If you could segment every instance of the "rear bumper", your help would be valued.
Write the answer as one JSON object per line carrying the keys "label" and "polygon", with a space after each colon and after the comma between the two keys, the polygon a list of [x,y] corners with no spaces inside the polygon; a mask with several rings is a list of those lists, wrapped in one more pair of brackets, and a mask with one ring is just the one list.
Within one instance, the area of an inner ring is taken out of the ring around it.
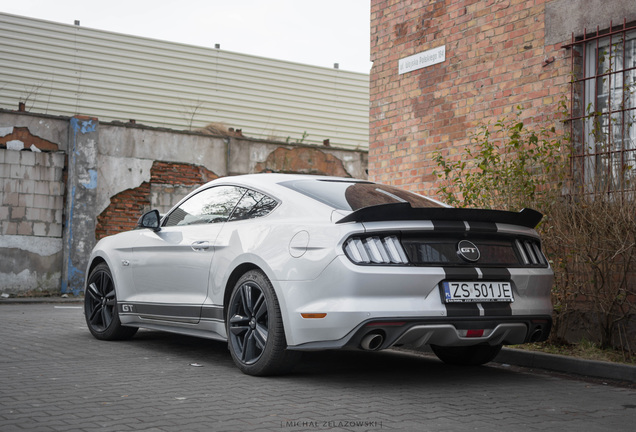
{"label": "rear bumper", "polygon": [[[552,316],[541,316],[523,317],[517,317],[458,318],[447,320],[421,318],[369,320],[361,324],[344,338],[336,341],[327,341],[308,343],[288,348],[296,350],[353,349],[363,349],[376,350],[405,345],[415,347],[427,345],[452,346],[467,346],[481,344],[497,345],[499,344],[510,345],[542,341],[548,338],[552,324]],[[369,338],[373,338],[374,343],[369,346]]]}
{"label": "rear bumper", "polygon": [[[542,319],[542,334],[550,326],[552,310],[550,295],[553,278],[552,269],[483,269],[482,273],[491,273],[484,280],[497,273],[501,280],[511,281],[514,293],[514,303],[444,303],[440,283],[445,280],[456,280],[459,276],[439,267],[356,266],[340,255],[316,279],[308,281],[275,281],[289,349],[321,349],[355,347],[359,345],[358,332],[365,333],[373,329],[368,326],[382,327],[376,323],[397,322],[405,323],[374,329],[386,333],[386,342],[381,348],[423,339],[440,345],[490,343],[500,340],[509,345],[529,341],[537,326],[531,322],[535,319]],[[525,325],[525,333],[519,326],[503,327],[481,340],[473,338],[464,342],[461,330],[471,328],[495,331],[498,325],[503,323]],[[302,314],[322,314],[322,319],[305,319]],[[476,327],[468,327],[472,323],[483,323]],[[434,330],[429,336],[429,326]]]}

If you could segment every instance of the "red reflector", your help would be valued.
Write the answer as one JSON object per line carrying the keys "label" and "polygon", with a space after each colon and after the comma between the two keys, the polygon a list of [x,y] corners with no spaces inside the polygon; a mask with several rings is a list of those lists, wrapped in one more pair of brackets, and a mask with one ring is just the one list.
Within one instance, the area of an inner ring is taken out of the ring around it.
{"label": "red reflector", "polygon": [[484,330],[482,329],[478,329],[480,330],[467,330],[466,338],[467,337],[482,337],[484,333]]}

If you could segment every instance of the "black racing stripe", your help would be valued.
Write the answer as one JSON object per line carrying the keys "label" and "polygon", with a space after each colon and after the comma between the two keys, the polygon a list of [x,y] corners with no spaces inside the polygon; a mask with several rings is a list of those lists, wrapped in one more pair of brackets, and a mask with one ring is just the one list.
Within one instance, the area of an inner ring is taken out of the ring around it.
{"label": "black racing stripe", "polygon": [[488,303],[481,303],[481,305],[484,310],[484,316],[512,316],[512,312],[511,303],[505,302],[490,302]]}
{"label": "black racing stripe", "polygon": [[467,280],[478,281],[478,273],[476,269],[472,267],[444,267],[443,269],[446,275],[446,279],[451,281],[456,280]]}
{"label": "black racing stripe", "polygon": [[476,303],[446,303],[447,317],[463,317],[480,316],[480,312],[478,307]]}
{"label": "black racing stripe", "polygon": [[511,277],[510,271],[505,268],[483,268],[479,268],[483,275],[482,279],[488,281],[496,281],[503,280],[508,281]]}
{"label": "black racing stripe", "polygon": [[[490,302],[481,304],[484,310],[484,316],[511,316],[512,312],[511,303],[505,302]],[[480,268],[483,275],[483,280],[488,281],[510,281],[511,277],[510,271],[505,268]]]}
{"label": "black racing stripe", "polygon": [[[446,310],[446,315],[449,317],[467,317],[480,316],[480,312],[476,303],[444,303]],[[476,281],[478,277],[477,269],[470,267],[444,267],[443,269],[446,275],[446,280],[452,281],[469,280]],[[440,294],[443,302],[444,297],[440,283]]]}
{"label": "black racing stripe", "polygon": [[464,222],[460,221],[451,221],[437,220],[433,220],[432,223],[435,231],[466,231],[466,226]]}
{"label": "black racing stripe", "polygon": [[472,222],[468,221],[469,226],[469,230],[472,231],[486,232],[490,233],[494,233],[498,231],[496,223],[492,222]]}
{"label": "black racing stripe", "polygon": [[118,304],[118,309],[120,313],[132,313],[135,315],[145,315],[173,317],[192,319],[199,319],[201,312],[201,306],[183,305],[185,306],[173,305],[150,304],[140,303],[124,303],[126,302]]}
{"label": "black racing stripe", "polygon": [[215,319],[222,320],[224,317],[223,311],[223,307],[219,306],[203,306],[201,313],[201,318],[204,319]]}

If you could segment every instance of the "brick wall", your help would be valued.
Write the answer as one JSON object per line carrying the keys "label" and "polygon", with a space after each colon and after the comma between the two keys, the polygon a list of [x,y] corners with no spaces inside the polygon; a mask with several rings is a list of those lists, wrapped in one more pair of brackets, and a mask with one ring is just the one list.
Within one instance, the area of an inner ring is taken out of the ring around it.
{"label": "brick wall", "polygon": [[109,235],[128,230],[133,229],[139,216],[150,209],[158,209],[162,214],[168,210],[182,198],[197,187],[218,177],[212,172],[204,167],[191,164],[174,163],[155,161],[151,169],[151,177],[150,182],[143,182],[139,187],[123,191],[110,198],[111,204],[97,218],[97,224],[95,236],[97,240]]}
{"label": "brick wall", "polygon": [[[561,95],[569,95],[569,52],[560,46],[568,40],[552,45],[545,45],[545,0],[439,0],[371,0],[371,56],[374,63],[371,71],[369,173],[370,179],[429,194],[435,194],[436,182],[432,153],[443,148],[446,154],[460,154],[469,143],[469,133],[479,125],[497,120],[522,105],[524,122],[530,123],[553,118]],[[446,58],[444,62],[400,75],[398,71],[398,60],[441,46],[445,46]]]}

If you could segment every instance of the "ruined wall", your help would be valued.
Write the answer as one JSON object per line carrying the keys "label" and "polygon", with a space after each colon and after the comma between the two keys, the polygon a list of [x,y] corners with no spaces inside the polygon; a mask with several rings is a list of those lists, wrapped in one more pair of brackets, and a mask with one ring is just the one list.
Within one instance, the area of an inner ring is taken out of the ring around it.
{"label": "ruined wall", "polygon": [[[27,127],[0,126],[0,292],[10,294],[27,289],[34,293],[46,291],[59,290],[61,281],[63,212],[64,178],[65,155],[54,142],[31,133]],[[48,133],[48,138],[55,139],[54,134]]]}
{"label": "ruined wall", "polygon": [[[163,213],[196,187],[221,176],[261,172],[289,172],[367,178],[367,151],[334,149],[327,146],[312,146],[251,139],[242,137],[213,136],[126,123],[101,123],[98,119],[84,116],[56,117],[0,110],[0,179],[2,187],[0,194],[0,292],[23,294],[36,290],[44,290],[78,294],[83,288],[84,273],[90,251],[99,238],[133,228],[139,216],[146,210],[155,208]],[[35,275],[33,269],[40,269],[46,277]],[[19,279],[15,276],[16,268],[23,272]]]}

